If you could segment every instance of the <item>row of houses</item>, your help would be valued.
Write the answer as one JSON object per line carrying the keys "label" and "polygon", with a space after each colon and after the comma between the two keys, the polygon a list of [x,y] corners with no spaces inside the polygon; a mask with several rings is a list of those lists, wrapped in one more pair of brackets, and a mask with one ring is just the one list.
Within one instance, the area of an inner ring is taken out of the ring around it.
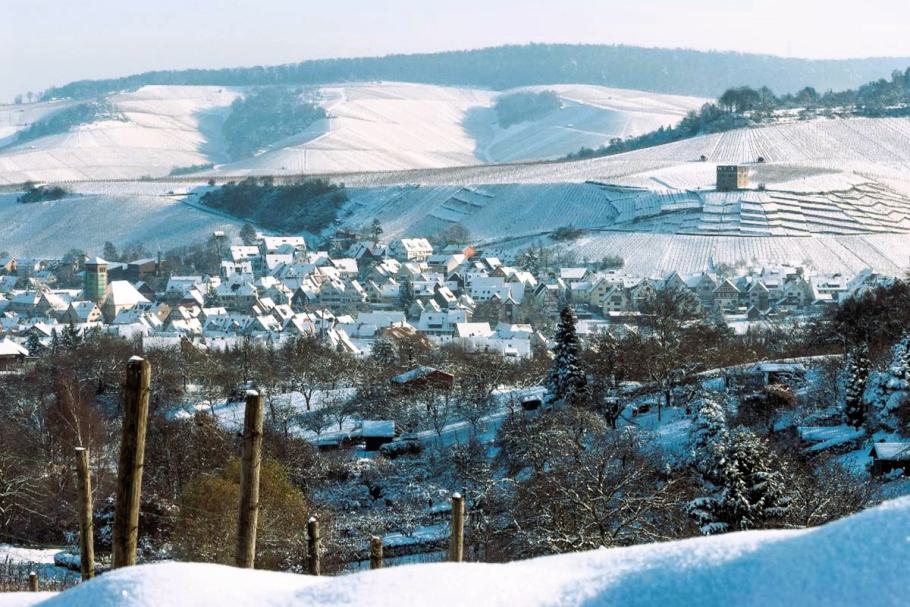
{"label": "row of houses", "polygon": [[[642,303],[657,290],[671,287],[690,290],[705,311],[736,322],[750,322],[779,315],[808,313],[883,280],[868,270],[853,276],[811,273],[797,267],[772,267],[728,277],[708,272],[686,275],[675,272],[663,277],[641,277],[619,270],[598,271],[588,266],[558,268],[536,274],[493,257],[457,250],[436,252],[426,239],[399,239],[387,245],[353,241],[339,254],[309,250],[303,237],[260,236],[254,244],[225,246],[217,274],[163,277],[159,260],[142,260],[118,265],[99,258],[84,259],[81,289],[54,289],[54,280],[20,276],[12,259],[0,268],[0,334],[21,341],[31,333],[45,341],[63,326],[71,325],[147,339],[191,339],[223,344],[241,336],[275,341],[314,333],[338,348],[356,353],[369,352],[372,342],[386,330],[412,331],[437,344],[459,343],[468,348],[494,350],[513,357],[525,357],[545,341],[540,331],[544,323],[552,324],[564,304],[573,305],[585,321],[633,324]],[[119,278],[123,266],[133,269],[132,280]],[[47,264],[52,276],[55,266]]]}

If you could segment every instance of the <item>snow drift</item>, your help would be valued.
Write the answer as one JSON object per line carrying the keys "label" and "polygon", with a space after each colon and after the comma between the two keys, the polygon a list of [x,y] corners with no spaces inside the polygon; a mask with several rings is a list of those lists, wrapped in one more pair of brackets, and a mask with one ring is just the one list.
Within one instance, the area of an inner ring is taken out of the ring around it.
{"label": "snow drift", "polygon": [[22,594],[2,604],[83,607],[183,605],[285,606],[294,605],[500,605],[504,606],[583,605],[590,607],[605,605],[692,605],[786,606],[906,605],[906,564],[910,558],[910,498],[901,498],[829,525],[809,530],[744,532],[668,543],[563,555],[501,565],[481,564],[440,564],[407,566],[334,578],[316,578],[287,574],[243,570],[213,565],[172,563],[137,567],[107,574],[53,598]]}

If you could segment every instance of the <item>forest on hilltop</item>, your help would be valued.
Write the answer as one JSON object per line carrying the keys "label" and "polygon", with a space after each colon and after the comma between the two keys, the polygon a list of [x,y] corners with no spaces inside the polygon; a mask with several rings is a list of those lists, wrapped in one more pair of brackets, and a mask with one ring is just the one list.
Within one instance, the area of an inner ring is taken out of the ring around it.
{"label": "forest on hilltop", "polygon": [[312,60],[292,64],[214,69],[161,70],[109,79],[76,81],[44,91],[41,98],[88,98],[116,91],[135,89],[147,85],[209,85],[226,86],[301,85],[353,81],[388,80],[446,85],[476,86],[497,89],[546,84],[574,83],[713,97],[732,86],[762,83],[778,91],[794,91],[809,85],[820,90],[850,88],[910,64],[910,58],[878,58],[835,60],[812,60],[727,52],[648,48],[620,45],[530,44],[419,54]]}

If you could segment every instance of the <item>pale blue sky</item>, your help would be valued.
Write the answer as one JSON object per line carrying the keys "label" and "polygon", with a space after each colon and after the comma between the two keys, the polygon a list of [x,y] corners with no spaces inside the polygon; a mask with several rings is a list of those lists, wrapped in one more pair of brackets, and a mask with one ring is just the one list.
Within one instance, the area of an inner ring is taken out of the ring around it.
{"label": "pale blue sky", "polygon": [[845,57],[910,55],[910,1],[901,0],[575,0],[0,0],[0,100],[9,100],[14,93],[40,89],[78,79],[115,76],[155,69],[233,66],[292,62],[313,58],[472,48],[509,43],[552,42],[623,43],[651,46],[730,50],[808,57]]}

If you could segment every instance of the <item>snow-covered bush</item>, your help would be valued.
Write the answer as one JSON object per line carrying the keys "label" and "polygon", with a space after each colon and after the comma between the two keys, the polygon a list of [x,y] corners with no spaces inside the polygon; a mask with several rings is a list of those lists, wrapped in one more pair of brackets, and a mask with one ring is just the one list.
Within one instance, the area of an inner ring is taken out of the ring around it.
{"label": "snow-covered bush", "polygon": [[765,441],[746,428],[738,428],[729,435],[719,463],[719,491],[715,495],[697,498],[689,503],[688,510],[704,534],[708,535],[730,531],[755,529],[786,516],[790,501],[778,461]]}
{"label": "snow-covered bush", "polygon": [[856,428],[862,427],[865,421],[865,409],[864,396],[870,369],[868,346],[861,344],[853,349],[848,355],[845,374],[847,381],[844,412],[846,423]]}
{"label": "snow-covered bush", "polygon": [[875,417],[876,423],[884,429],[891,431],[904,430],[906,426],[906,419],[910,405],[910,331],[892,348],[891,362],[886,370],[873,374],[870,378],[865,394],[864,402],[868,404]]}
{"label": "snow-covered bush", "polygon": [[690,454],[694,467],[708,480],[716,479],[718,472],[718,468],[729,432],[724,408],[717,396],[710,393],[706,393],[697,408],[690,431],[689,439],[690,443]]}
{"label": "snow-covered bush", "polygon": [[571,308],[566,307],[561,311],[560,320],[555,337],[554,358],[553,364],[547,376],[545,384],[552,400],[575,404],[586,396],[587,380],[581,359],[581,348],[575,326],[576,320]]}

